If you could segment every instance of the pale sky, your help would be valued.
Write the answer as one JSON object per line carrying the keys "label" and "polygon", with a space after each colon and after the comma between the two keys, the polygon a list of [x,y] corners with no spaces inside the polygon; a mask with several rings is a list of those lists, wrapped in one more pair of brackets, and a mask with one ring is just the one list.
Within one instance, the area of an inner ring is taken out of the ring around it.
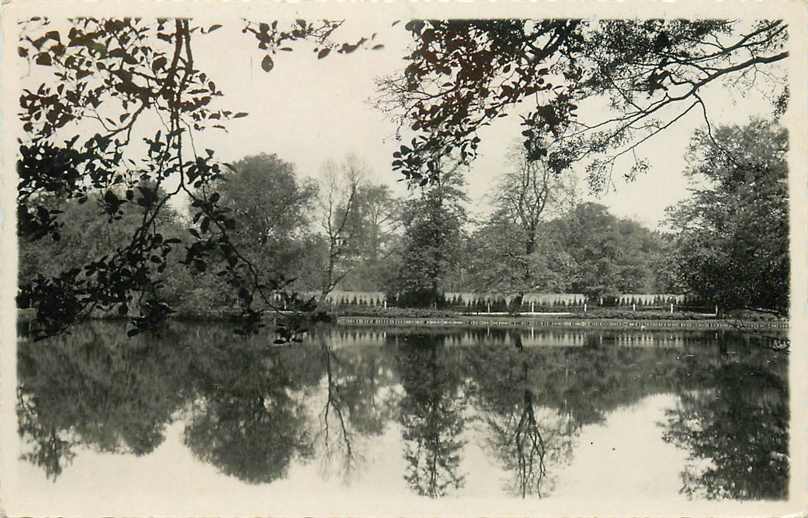
{"label": "pale sky", "polygon": [[[374,79],[403,68],[407,63],[402,60],[409,40],[402,23],[391,28],[392,19],[365,17],[360,24],[349,19],[336,33],[338,41],[353,41],[376,31],[376,40],[386,46],[381,50],[358,50],[350,55],[333,54],[324,60],[317,60],[309,43],[296,43],[294,52],[278,52],[272,72],[266,73],[259,67],[262,55],[252,34],[242,34],[240,22],[224,22],[224,27],[206,36],[196,34],[193,41],[195,65],[210,77],[225,94],[218,101],[221,108],[248,112],[250,116],[228,122],[229,133],[213,130],[195,136],[197,146],[215,149],[219,157],[232,162],[251,154],[273,153],[295,165],[302,176],[317,176],[324,161],[331,159],[339,160],[349,153],[355,153],[370,166],[375,181],[391,185],[396,193],[405,194],[406,189],[400,175],[391,170],[392,153],[398,148],[395,138],[395,124],[370,104],[375,92]],[[664,209],[687,196],[687,184],[683,175],[685,150],[691,134],[702,122],[700,113],[694,109],[688,116],[641,147],[640,151],[650,162],[649,173],[628,184],[622,179],[622,172],[630,165],[628,159],[615,169],[614,189],[600,196],[590,195],[582,174],[578,172],[580,189],[584,198],[606,204],[616,216],[630,217],[653,229],[664,218]],[[467,188],[472,215],[482,216],[487,212],[486,196],[508,165],[506,159],[508,149],[521,137],[518,117],[508,117],[483,130],[479,156],[467,174]],[[704,93],[714,123],[742,122],[755,114],[767,115],[772,109],[759,95],[751,94],[742,99],[728,98],[728,91],[718,87]],[[590,106],[582,106],[579,115],[596,121],[606,115],[595,99]],[[153,134],[154,128],[144,128],[146,134]]]}
{"label": "pale sky", "polygon": [[[294,52],[278,54],[273,71],[265,74],[259,67],[261,54],[246,35],[227,27],[210,35],[204,43],[205,52],[196,52],[201,68],[209,71],[225,94],[224,100],[236,109],[251,112],[249,117],[230,122],[230,134],[215,137],[215,150],[231,159],[261,152],[276,152],[281,158],[295,163],[301,174],[316,175],[323,161],[329,158],[339,159],[349,152],[356,153],[371,166],[375,178],[404,192],[399,175],[391,170],[392,152],[398,148],[394,138],[395,126],[368,102],[375,95],[374,78],[403,68],[408,38],[401,24],[391,28],[391,20],[379,20],[376,26],[352,24],[349,18],[341,30],[349,42],[352,35],[378,33],[377,40],[385,44],[385,49],[376,51],[358,51],[350,55],[334,55],[318,61],[307,44],[301,44]],[[691,134],[701,123],[701,114],[694,110],[678,124],[643,146],[642,150],[650,162],[649,174],[626,184],[618,167],[615,172],[615,190],[600,197],[588,197],[607,205],[617,216],[634,218],[653,229],[664,216],[664,209],[687,196],[687,184],[682,174],[686,147]],[[479,157],[467,175],[467,188],[473,211],[478,214],[485,212],[485,196],[507,165],[505,158],[509,146],[520,137],[518,118],[505,118],[483,131]],[[714,88],[705,95],[714,123],[742,122],[754,114],[768,115],[770,108],[761,96],[750,94],[746,99],[731,99],[723,88]],[[588,193],[585,181],[580,181],[582,192]],[[203,47],[202,37],[197,39],[197,46]]]}

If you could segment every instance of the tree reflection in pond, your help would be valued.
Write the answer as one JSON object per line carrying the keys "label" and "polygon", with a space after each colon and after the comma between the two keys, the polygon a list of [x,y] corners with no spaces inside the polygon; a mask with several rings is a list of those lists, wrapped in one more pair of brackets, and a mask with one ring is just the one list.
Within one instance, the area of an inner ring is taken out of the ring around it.
{"label": "tree reflection in pond", "polygon": [[[468,362],[475,374],[474,379],[478,380],[477,393],[478,418],[485,426],[485,445],[509,476],[504,488],[508,493],[524,498],[530,496],[543,497],[553,488],[552,469],[571,459],[574,437],[578,429],[568,408],[552,408],[549,401],[543,401],[542,396],[546,399],[545,383],[537,382],[537,378],[547,374],[546,363],[536,350],[529,350],[522,347],[520,335],[513,333],[512,340],[515,349],[481,347],[468,357]],[[544,362],[545,370],[539,369]]]}
{"label": "tree reflection in pond", "polygon": [[28,461],[43,468],[50,479],[56,479],[74,457],[73,449],[78,445],[91,444],[99,452],[128,453],[138,456],[148,454],[163,442],[165,428],[184,399],[182,383],[184,367],[181,357],[171,348],[154,345],[159,340],[175,340],[170,331],[128,339],[122,326],[107,325],[78,327],[72,334],[42,342],[23,342],[18,349],[18,374],[20,382],[17,392],[18,433],[29,443],[30,450],[22,454]]}
{"label": "tree reflection in pond", "polygon": [[305,397],[301,393],[306,387],[316,385],[322,372],[314,347],[300,347],[295,350],[268,348],[262,343],[242,343],[231,338],[200,346],[191,363],[194,374],[193,381],[196,394],[184,432],[184,442],[199,459],[215,466],[224,473],[249,483],[267,483],[286,476],[293,459],[307,460],[312,458],[314,450],[313,437],[308,426]]}
{"label": "tree reflection in pond", "polygon": [[[682,492],[692,498],[780,498],[786,495],[788,422],[787,355],[767,347],[774,338],[757,334],[556,330],[533,332],[461,329],[421,331],[388,329],[326,329],[294,347],[272,348],[268,337],[236,338],[226,326],[173,323],[160,333],[126,338],[123,326],[104,322],[78,327],[72,335],[39,342],[19,342],[17,413],[23,460],[37,466],[55,482],[75,457],[88,450],[137,457],[154,453],[160,446],[189,448],[197,459],[247,483],[267,483],[294,476],[294,467],[318,461],[325,475],[336,474],[341,481],[370,485],[392,465],[384,456],[403,455],[404,469],[390,475],[409,491],[434,498],[449,495],[464,487],[468,475],[487,483],[491,473],[472,467],[464,474],[463,458],[473,467],[478,458],[465,452],[467,441],[482,448],[482,454],[506,471],[505,492],[521,497],[547,497],[567,463],[581,463],[574,455],[580,433],[595,423],[608,428],[616,409],[629,407],[654,394],[676,395],[676,404],[661,424],[654,442],[664,449],[664,440],[688,452],[690,461],[681,465]],[[166,440],[167,428],[175,422],[180,439]],[[386,431],[400,427],[400,439]]]}
{"label": "tree reflection in pond", "polygon": [[189,423],[184,432],[184,441],[198,458],[215,466],[225,473],[250,483],[265,483],[284,477],[293,458],[310,459],[313,452],[312,439],[306,427],[306,415],[304,403],[294,399],[288,391],[289,387],[282,372],[278,369],[271,369],[266,375],[259,372],[241,371],[238,378],[230,380],[232,384],[223,384],[206,394],[203,400],[194,404]]}
{"label": "tree reflection in pond", "polygon": [[663,439],[685,449],[689,455],[689,461],[682,474],[682,492],[690,497],[749,499],[766,499],[785,498],[788,484],[788,391],[784,376],[784,366],[771,370],[766,367],[733,361],[718,368],[713,374],[715,382],[710,389],[683,393],[675,409],[669,410]]}
{"label": "tree reflection in pond", "polygon": [[395,393],[389,389],[394,383],[392,368],[386,364],[383,350],[377,347],[357,347],[337,349],[329,344],[332,334],[321,328],[316,335],[319,344],[320,358],[324,371],[325,399],[318,417],[319,428],[316,434],[323,475],[328,476],[334,468],[343,482],[348,483],[361,467],[365,458],[363,450],[368,440],[383,434],[387,422],[393,417],[396,400]]}
{"label": "tree reflection in pond", "polygon": [[465,442],[461,437],[465,423],[463,412],[466,404],[461,375],[458,364],[449,350],[440,343],[439,337],[412,334],[407,339],[407,343],[400,346],[397,352],[398,364],[404,395],[400,403],[400,421],[404,446],[404,457],[407,465],[404,478],[414,492],[422,496],[437,497],[445,496],[451,489],[459,489],[464,485],[465,477],[460,471],[461,452]]}

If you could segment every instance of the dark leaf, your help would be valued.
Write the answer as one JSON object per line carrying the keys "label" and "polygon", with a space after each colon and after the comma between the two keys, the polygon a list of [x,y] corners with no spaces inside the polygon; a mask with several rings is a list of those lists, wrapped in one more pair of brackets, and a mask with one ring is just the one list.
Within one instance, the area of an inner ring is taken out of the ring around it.
{"label": "dark leaf", "polygon": [[51,66],[52,64],[52,59],[49,53],[44,52],[37,55],[35,62],[40,65],[47,66]]}
{"label": "dark leaf", "polygon": [[266,72],[270,72],[274,67],[274,63],[270,55],[265,55],[261,63],[261,68]]}
{"label": "dark leaf", "polygon": [[163,69],[167,63],[167,58],[163,56],[159,56],[161,57],[156,58],[152,64],[152,70],[155,71],[160,70],[158,69]]}

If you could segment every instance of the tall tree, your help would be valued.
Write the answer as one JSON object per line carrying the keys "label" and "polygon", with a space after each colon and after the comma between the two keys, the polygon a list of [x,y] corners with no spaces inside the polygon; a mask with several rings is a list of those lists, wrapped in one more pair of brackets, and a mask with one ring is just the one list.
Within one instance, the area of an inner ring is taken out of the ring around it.
{"label": "tall tree", "polygon": [[335,288],[354,266],[361,250],[362,238],[362,219],[359,196],[361,186],[365,183],[368,172],[367,166],[354,155],[348,155],[340,165],[330,160],[323,165],[322,180],[319,201],[319,216],[321,229],[324,233],[326,248],[321,266],[320,303],[324,302],[329,293]]}
{"label": "tall tree", "polygon": [[317,186],[312,180],[298,180],[293,164],[284,161],[274,154],[262,154],[246,157],[232,165],[232,172],[224,174],[222,179],[214,185],[221,197],[219,204],[230,211],[235,223],[231,238],[250,261],[280,278],[290,278],[298,275],[295,267],[304,252],[303,241],[307,232],[317,194]]}
{"label": "tall tree", "polygon": [[530,256],[536,249],[541,224],[553,216],[557,217],[574,208],[576,195],[574,177],[560,176],[545,160],[531,160],[527,151],[523,148],[517,147],[511,151],[509,159],[511,170],[505,173],[498,183],[494,195],[495,206],[504,215],[512,220],[521,230],[524,254]]}
{"label": "tall tree", "polygon": [[396,268],[393,256],[396,252],[396,246],[400,238],[401,214],[401,204],[399,199],[395,198],[389,188],[383,184],[375,184],[367,181],[358,187],[356,209],[357,228],[356,241],[358,257],[356,263],[343,279],[341,284],[344,288],[362,291],[376,291],[382,287]]}
{"label": "tall tree", "polygon": [[475,289],[503,291],[520,294],[530,290],[563,291],[568,283],[563,280],[570,278],[571,258],[558,248],[554,238],[547,230],[546,222],[554,216],[561,217],[574,208],[576,195],[574,177],[556,174],[544,160],[531,161],[522,147],[517,145],[509,154],[509,164],[512,169],[505,173],[493,191],[494,210],[489,219],[475,233],[474,241],[477,245],[470,261],[477,267],[471,277]]}
{"label": "tall tree", "polygon": [[669,222],[675,236],[676,249],[675,262],[679,277],[690,290],[722,308],[762,309],[782,315],[787,314],[789,301],[789,259],[787,165],[788,135],[785,129],[769,121],[754,119],[744,126],[735,125],[697,131],[692,141],[687,173],[691,180],[691,197],[677,207],[669,209]]}
{"label": "tall tree", "polygon": [[461,262],[464,239],[464,228],[467,218],[466,210],[463,204],[466,198],[463,188],[463,179],[456,167],[445,173],[435,184],[421,189],[421,195],[407,204],[403,212],[404,246],[398,278],[398,287],[401,294],[400,302],[405,304],[434,306],[439,302],[448,272]]}
{"label": "tall tree", "polygon": [[523,228],[500,211],[496,211],[474,231],[470,239],[474,249],[468,253],[469,272],[466,287],[483,292],[490,291],[522,295],[529,291],[540,291],[548,293],[566,292],[571,287],[577,272],[575,260],[564,248],[550,225],[544,224],[541,237],[532,245],[530,254],[525,253],[526,236]]}
{"label": "tall tree", "polygon": [[[192,138],[196,132],[226,129],[227,120],[248,116],[217,103],[223,93],[195,59],[193,42],[223,26],[198,24],[189,19],[73,18],[56,23],[41,16],[22,21],[18,52],[35,70],[20,94],[19,118],[25,132],[18,153],[18,235],[22,241],[58,235],[61,217],[42,202],[43,196],[54,195],[85,201],[90,191],[102,189],[106,203],[101,214],[112,216],[131,205],[142,212],[141,224],[129,231],[112,254],[97,257],[81,266],[21,286],[24,304],[36,309],[41,334],[56,334],[98,309],[119,309],[128,304],[128,293],[152,293],[157,280],[150,267],[164,261],[180,244],[167,239],[152,225],[171,198],[189,196],[193,221],[199,225],[193,242],[186,247],[184,263],[193,269],[205,264],[211,253],[226,257],[219,272],[239,298],[246,327],[256,329],[264,312],[276,308],[272,292],[278,281],[271,272],[262,272],[230,240],[233,221],[219,203],[219,194],[205,188],[221,175],[223,167],[211,149],[197,151]],[[342,22],[297,20],[291,23],[244,21],[241,32],[254,36],[263,55],[261,66],[267,73],[274,69],[273,55],[299,41],[313,42],[317,57],[371,47],[371,38],[340,45],[330,37]],[[133,334],[164,318],[169,311],[163,301],[157,300],[133,320]],[[145,179],[151,187],[137,195],[133,188]],[[124,197],[111,188],[117,184],[127,187]],[[64,310],[52,312],[53,300]]]}

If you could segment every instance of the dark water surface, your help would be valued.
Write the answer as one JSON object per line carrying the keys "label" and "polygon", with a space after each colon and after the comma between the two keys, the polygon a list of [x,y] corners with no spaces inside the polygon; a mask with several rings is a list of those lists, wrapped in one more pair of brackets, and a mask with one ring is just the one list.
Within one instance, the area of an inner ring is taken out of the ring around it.
{"label": "dark water surface", "polygon": [[268,337],[239,338],[223,325],[174,324],[159,333],[128,339],[119,324],[91,323],[63,338],[18,344],[19,491],[22,501],[69,507],[78,497],[127,505],[169,495],[185,498],[244,498],[257,493],[290,497],[328,491],[342,495],[454,497],[567,498],[634,497],[700,499],[780,499],[786,496],[788,472],[788,411],[787,354],[767,349],[773,335],[706,332],[463,329],[437,330],[323,328],[292,347],[270,347]]}

